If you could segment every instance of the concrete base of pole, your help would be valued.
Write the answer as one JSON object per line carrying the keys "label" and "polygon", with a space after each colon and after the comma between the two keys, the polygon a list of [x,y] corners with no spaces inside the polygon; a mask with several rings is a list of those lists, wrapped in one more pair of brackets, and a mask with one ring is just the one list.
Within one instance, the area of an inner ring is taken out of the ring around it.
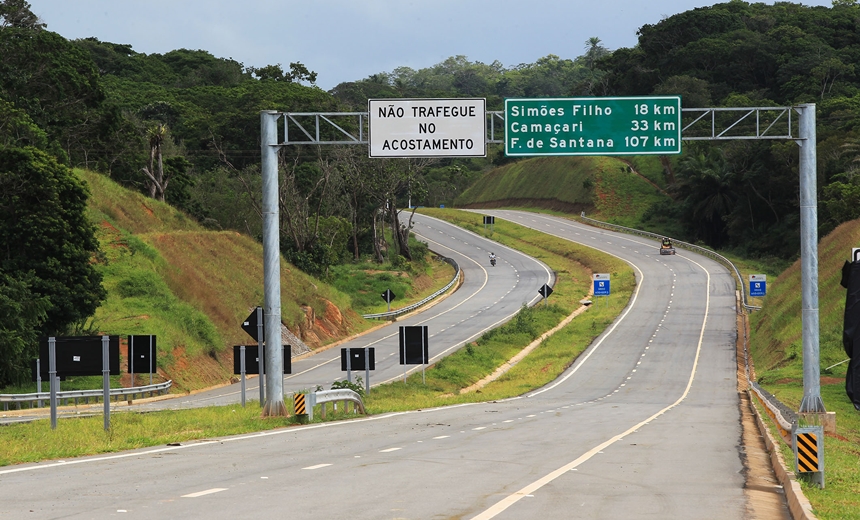
{"label": "concrete base of pole", "polygon": [[262,415],[264,417],[288,417],[289,413],[285,405],[284,401],[277,401],[270,399],[268,399],[263,408]]}
{"label": "concrete base of pole", "polygon": [[819,413],[815,412],[813,413],[798,413],[798,424],[806,426],[823,426],[825,433],[836,433],[836,412],[829,412]]}

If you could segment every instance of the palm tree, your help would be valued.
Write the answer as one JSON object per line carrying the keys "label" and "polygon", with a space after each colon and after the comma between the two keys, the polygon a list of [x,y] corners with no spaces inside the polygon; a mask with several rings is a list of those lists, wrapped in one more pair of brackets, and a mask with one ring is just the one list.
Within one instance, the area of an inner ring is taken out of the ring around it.
{"label": "palm tree", "polygon": [[679,198],[683,200],[686,207],[686,212],[691,224],[698,230],[705,242],[718,248],[726,238],[726,220],[735,207],[737,196],[736,186],[737,176],[721,149],[713,149],[707,152],[700,151],[687,156],[680,163],[678,171],[680,178],[676,188]]}
{"label": "palm tree", "polygon": [[165,199],[165,194],[169,179],[164,173],[162,154],[162,146],[168,134],[167,126],[163,124],[156,124],[147,129],[147,137],[150,148],[150,159],[148,167],[142,168],[143,173],[148,177],[148,185],[151,197],[163,202]]}
{"label": "palm tree", "polygon": [[603,46],[600,39],[597,37],[590,37],[585,43],[585,47],[586,51],[585,56],[585,62],[589,69],[593,70],[598,59],[610,53],[610,51]]}

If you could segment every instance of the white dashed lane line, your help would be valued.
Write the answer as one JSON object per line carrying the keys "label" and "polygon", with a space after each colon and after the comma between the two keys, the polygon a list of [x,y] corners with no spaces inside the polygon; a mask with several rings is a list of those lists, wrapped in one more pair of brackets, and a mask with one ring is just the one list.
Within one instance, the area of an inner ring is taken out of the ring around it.
{"label": "white dashed lane line", "polygon": [[195,498],[227,490],[227,488],[213,488],[211,489],[197,492],[184,495],[182,495],[182,498]]}

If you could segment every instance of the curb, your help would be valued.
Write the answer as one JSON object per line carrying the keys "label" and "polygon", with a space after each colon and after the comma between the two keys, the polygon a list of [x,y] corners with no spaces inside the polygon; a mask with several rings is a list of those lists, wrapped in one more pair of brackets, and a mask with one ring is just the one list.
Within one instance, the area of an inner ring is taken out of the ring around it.
{"label": "curb", "polygon": [[749,404],[768,451],[775,474],[783,488],[789,510],[794,520],[818,520],[813,513],[811,504],[805,496],[794,472],[788,470],[783,456],[777,444],[763,420],[753,400],[751,390],[746,390],[749,397]]}

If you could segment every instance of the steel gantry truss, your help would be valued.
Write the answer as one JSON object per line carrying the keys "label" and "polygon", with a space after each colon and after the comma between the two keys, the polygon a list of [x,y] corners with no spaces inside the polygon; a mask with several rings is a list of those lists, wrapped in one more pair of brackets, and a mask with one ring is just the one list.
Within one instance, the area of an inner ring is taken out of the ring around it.
{"label": "steel gantry truss", "polygon": [[[800,413],[824,413],[825,409],[820,394],[817,202],[816,183],[816,104],[803,104],[798,106],[772,107],[682,108],[682,141],[757,140],[791,140],[800,146],[801,263],[802,325],[804,392]],[[284,411],[280,330],[280,280],[278,210],[277,153],[280,147],[292,145],[369,145],[368,112],[292,112],[262,111],[261,116],[261,140],[263,187],[263,226],[266,344],[265,362],[269,370],[264,379],[268,388],[264,415],[280,415]],[[487,143],[504,144],[505,115],[504,111],[486,111]],[[282,132],[277,131],[280,118],[283,122]]]}
{"label": "steel gantry truss", "polygon": [[[739,107],[735,108],[682,108],[682,140],[690,141],[703,140],[797,140],[799,119],[792,115],[799,107]],[[345,145],[368,144],[368,112],[285,112],[278,115],[283,118],[283,127],[277,146],[298,145]],[[487,144],[504,144],[505,111],[487,111]]]}

